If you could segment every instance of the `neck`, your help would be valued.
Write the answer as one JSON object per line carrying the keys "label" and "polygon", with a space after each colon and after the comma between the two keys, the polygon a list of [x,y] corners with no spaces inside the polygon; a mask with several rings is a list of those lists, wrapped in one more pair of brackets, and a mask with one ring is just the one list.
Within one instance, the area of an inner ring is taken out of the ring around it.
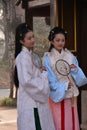
{"label": "neck", "polygon": [[61,53],[62,49],[59,50],[55,48],[59,53]]}
{"label": "neck", "polygon": [[60,54],[62,50],[58,50],[58,51]]}
{"label": "neck", "polygon": [[28,48],[25,46],[22,47],[25,48],[30,51],[33,50],[33,46],[32,48]]}

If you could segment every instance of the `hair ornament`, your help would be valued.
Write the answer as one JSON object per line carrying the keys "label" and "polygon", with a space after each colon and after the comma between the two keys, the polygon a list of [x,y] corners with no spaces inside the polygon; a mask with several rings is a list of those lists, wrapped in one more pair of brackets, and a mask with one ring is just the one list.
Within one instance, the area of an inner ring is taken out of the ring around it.
{"label": "hair ornament", "polygon": [[26,24],[25,26],[27,27],[29,25]]}
{"label": "hair ornament", "polygon": [[20,37],[22,37],[22,34],[20,34]]}
{"label": "hair ornament", "polygon": [[65,31],[65,35],[66,34],[69,32]]}
{"label": "hair ornament", "polygon": [[53,39],[54,31],[53,29],[51,32],[51,41]]}
{"label": "hair ornament", "polygon": [[51,32],[52,33],[54,33],[53,29]]}

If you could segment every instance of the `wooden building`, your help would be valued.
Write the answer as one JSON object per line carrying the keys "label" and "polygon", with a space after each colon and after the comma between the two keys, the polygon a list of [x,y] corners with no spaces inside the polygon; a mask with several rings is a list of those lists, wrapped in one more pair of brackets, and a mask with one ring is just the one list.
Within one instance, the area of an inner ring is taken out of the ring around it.
{"label": "wooden building", "polygon": [[[33,17],[36,16],[36,17],[38,16],[42,17],[43,16],[48,18],[49,16],[50,20],[50,26],[52,27],[57,26],[61,26],[65,28],[67,30],[68,34],[67,46],[77,57],[79,61],[79,63],[86,75],[87,75],[87,0],[22,0],[22,9],[23,7],[25,10],[25,18],[27,23],[33,28]],[[87,104],[87,85],[81,88],[80,89],[80,95],[78,99],[78,108],[79,112],[80,122],[82,124],[81,127],[84,127],[84,130],[87,130],[87,116],[86,112]],[[21,0],[19,0],[19,4],[20,2]]]}

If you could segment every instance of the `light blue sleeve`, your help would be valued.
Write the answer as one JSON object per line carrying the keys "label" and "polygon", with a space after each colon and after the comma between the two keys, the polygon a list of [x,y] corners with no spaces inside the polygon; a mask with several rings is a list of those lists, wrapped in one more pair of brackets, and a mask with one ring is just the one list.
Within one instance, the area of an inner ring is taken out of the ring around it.
{"label": "light blue sleeve", "polygon": [[66,91],[68,87],[68,83],[70,82],[59,82],[58,79],[52,69],[50,65],[50,63],[48,55],[46,55],[44,59],[43,65],[45,66],[48,73],[48,77],[50,89],[51,90],[50,94],[50,98],[55,102],[59,102],[63,100],[66,94]]}
{"label": "light blue sleeve", "polygon": [[75,56],[74,59],[74,65],[78,68],[74,69],[71,69],[71,74],[77,86],[79,86],[79,87],[84,85],[87,84],[87,78],[81,68],[79,67],[78,62]]}

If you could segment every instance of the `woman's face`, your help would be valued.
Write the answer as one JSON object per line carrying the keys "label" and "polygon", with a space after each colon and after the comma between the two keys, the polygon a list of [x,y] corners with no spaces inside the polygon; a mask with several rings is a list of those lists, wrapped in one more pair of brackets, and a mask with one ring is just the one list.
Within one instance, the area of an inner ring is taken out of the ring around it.
{"label": "woman's face", "polygon": [[55,49],[58,49],[56,50],[61,51],[63,48],[65,44],[65,36],[61,33],[57,34],[56,34],[52,42],[53,45]]}
{"label": "woman's face", "polygon": [[29,49],[33,48],[34,44],[34,35],[32,31],[28,32],[25,34],[25,35],[24,39],[20,41],[25,47]]}

